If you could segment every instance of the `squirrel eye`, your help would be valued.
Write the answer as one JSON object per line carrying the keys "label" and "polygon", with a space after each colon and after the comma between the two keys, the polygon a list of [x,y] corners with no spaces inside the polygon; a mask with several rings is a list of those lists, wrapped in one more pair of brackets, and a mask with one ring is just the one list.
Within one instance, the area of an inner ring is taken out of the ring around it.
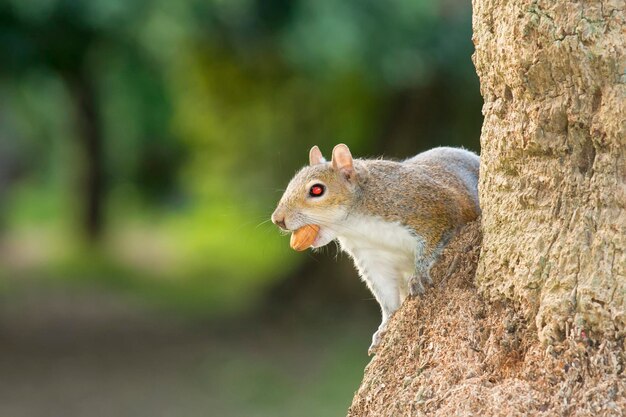
{"label": "squirrel eye", "polygon": [[310,188],[309,193],[309,195],[312,197],[318,197],[322,196],[325,190],[324,186],[321,184],[315,184]]}

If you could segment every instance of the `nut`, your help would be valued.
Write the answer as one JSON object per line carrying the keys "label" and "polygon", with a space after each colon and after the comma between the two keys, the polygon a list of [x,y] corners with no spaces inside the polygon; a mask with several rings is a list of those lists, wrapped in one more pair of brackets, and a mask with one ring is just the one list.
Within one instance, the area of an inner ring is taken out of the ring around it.
{"label": "nut", "polygon": [[309,248],[314,242],[319,232],[319,226],[315,225],[306,225],[293,232],[290,240],[290,244],[291,248],[297,251],[303,251]]}

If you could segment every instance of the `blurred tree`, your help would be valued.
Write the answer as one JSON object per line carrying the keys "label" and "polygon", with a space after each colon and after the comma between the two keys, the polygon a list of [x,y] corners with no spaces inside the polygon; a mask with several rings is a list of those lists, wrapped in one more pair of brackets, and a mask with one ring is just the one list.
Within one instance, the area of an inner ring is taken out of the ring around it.
{"label": "blurred tree", "polygon": [[73,103],[76,122],[78,145],[84,156],[81,190],[83,196],[82,223],[88,239],[95,240],[101,235],[103,224],[104,177],[102,149],[103,141],[98,97],[88,66],[88,56],[91,46],[104,34],[86,22],[79,6],[72,2],[55,2],[43,17],[40,11],[32,5],[14,2],[0,3],[0,21],[4,34],[1,38],[5,59],[1,69],[5,74],[10,73],[18,74],[34,67],[44,66],[57,73],[65,82]]}
{"label": "blurred tree", "polygon": [[[259,286],[284,278],[309,258],[290,255],[275,229],[264,224],[289,177],[306,161],[307,148],[317,143],[327,154],[336,142],[348,142],[357,155],[403,157],[439,144],[463,145],[476,149],[480,124],[480,94],[470,59],[470,4],[445,1],[394,0],[383,5],[373,0],[230,0],[32,0],[0,0],[0,97],[8,99],[11,114],[0,131],[0,140],[23,139],[11,153],[21,160],[22,170],[39,180],[21,181],[11,188],[13,205],[10,223],[18,217],[34,225],[32,206],[47,212],[51,222],[79,223],[90,240],[97,240],[106,232],[117,256],[137,267],[176,277],[181,287],[190,286],[194,295],[211,293],[211,302],[231,303],[231,298],[258,293]],[[81,180],[79,192],[59,193],[60,184],[74,182]],[[60,166],[73,175],[49,175],[48,165]],[[57,121],[73,114],[73,132]],[[67,205],[79,205],[81,216],[73,216]],[[167,264],[153,261],[171,259]]]}
{"label": "blurred tree", "polygon": [[[142,48],[133,39],[131,30],[140,18],[146,2],[71,1],[58,0],[38,3],[10,1],[0,3],[0,47],[5,57],[0,68],[0,73],[17,81],[23,80],[24,75],[40,69],[56,75],[63,83],[72,108],[68,109],[74,120],[74,136],[80,162],[75,167],[81,204],[80,213],[82,228],[89,240],[96,241],[101,237],[104,226],[106,193],[119,169],[129,171],[154,194],[162,190],[163,184],[170,184],[173,177],[170,166],[175,166],[180,154],[175,151],[170,155],[164,155],[159,144],[149,143],[134,148],[129,154],[136,155],[132,169],[119,164],[121,150],[139,140],[124,132],[115,131],[115,126],[124,125],[123,120],[110,120],[109,116],[119,118],[120,114],[107,113],[108,103],[112,98],[107,89],[107,83],[115,82],[106,70],[111,67],[109,60],[122,59],[134,66],[131,71],[118,70],[115,74],[123,78],[124,90],[118,97],[131,90],[125,97],[134,99],[160,91],[159,75],[151,86],[148,81],[156,78],[143,69],[151,66],[142,56]],[[142,119],[139,130],[152,131],[163,131],[163,122]],[[157,109],[159,100],[144,104],[152,108],[134,108],[131,117],[138,118]],[[127,142],[113,150],[107,143],[119,144]],[[114,140],[109,132],[118,135],[121,140]],[[162,103],[165,97],[158,97]],[[109,164],[112,158],[116,164]]]}

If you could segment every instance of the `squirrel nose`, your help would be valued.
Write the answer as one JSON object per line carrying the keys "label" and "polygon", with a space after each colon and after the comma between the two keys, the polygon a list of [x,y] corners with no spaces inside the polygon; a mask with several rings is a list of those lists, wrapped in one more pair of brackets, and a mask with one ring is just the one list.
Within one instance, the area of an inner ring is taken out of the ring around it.
{"label": "squirrel nose", "polygon": [[279,227],[284,230],[288,230],[287,229],[285,222],[285,218],[283,214],[283,216],[278,215],[275,213],[273,213],[271,217],[272,222]]}

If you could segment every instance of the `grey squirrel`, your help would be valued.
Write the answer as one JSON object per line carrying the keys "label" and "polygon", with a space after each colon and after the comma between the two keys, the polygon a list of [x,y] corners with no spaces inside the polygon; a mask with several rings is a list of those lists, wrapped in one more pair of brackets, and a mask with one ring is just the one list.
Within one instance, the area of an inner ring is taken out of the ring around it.
{"label": "grey squirrel", "polygon": [[283,230],[295,231],[307,225],[314,225],[320,229],[310,247],[319,248],[336,239],[341,249],[351,256],[359,273],[379,303],[382,311],[382,322],[373,336],[369,354],[374,353],[384,333],[388,319],[408,296],[424,295],[424,284],[432,284],[429,271],[448,241],[461,226],[477,218],[480,214],[478,196],[479,156],[464,149],[441,147],[432,149],[400,162],[380,159],[353,159],[349,149],[344,143],[333,148],[331,163],[326,161],[318,147],[314,146],[309,153],[309,165],[301,169],[290,182],[270,219]]}

